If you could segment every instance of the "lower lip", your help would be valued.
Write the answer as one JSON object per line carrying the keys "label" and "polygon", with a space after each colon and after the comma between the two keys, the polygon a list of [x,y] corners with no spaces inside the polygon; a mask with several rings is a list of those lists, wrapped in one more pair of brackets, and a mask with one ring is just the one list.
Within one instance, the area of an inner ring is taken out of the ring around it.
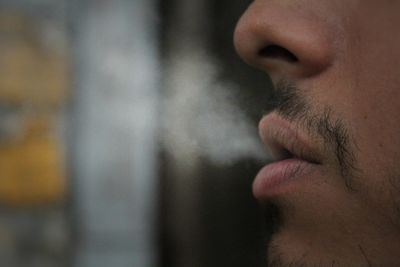
{"label": "lower lip", "polygon": [[317,165],[300,159],[292,158],[288,159],[266,165],[257,175],[254,181],[253,186],[253,193],[256,198],[260,199],[269,198],[285,194],[295,190],[299,182],[303,181],[310,173],[314,171]]}

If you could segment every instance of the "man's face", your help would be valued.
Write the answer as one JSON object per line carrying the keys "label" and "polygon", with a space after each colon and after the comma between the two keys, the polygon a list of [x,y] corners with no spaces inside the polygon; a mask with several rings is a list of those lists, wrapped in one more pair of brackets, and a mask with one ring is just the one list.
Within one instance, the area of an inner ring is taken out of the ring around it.
{"label": "man's face", "polygon": [[262,119],[259,126],[261,138],[273,150],[277,161],[265,167],[256,177],[253,187],[254,194],[258,199],[272,204],[278,211],[279,226],[273,234],[268,251],[268,258],[271,266],[346,266],[354,267],[375,266],[400,266],[400,22],[400,0],[254,0],[240,21],[235,32],[235,45],[239,54],[246,62],[259,68],[269,74],[275,86],[275,95],[272,111]]}

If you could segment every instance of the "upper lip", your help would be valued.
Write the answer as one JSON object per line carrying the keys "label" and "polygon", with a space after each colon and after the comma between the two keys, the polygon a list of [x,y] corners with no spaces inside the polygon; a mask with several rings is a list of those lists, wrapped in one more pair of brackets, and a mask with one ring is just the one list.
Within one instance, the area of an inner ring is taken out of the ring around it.
{"label": "upper lip", "polygon": [[291,158],[297,158],[313,164],[322,164],[322,158],[317,148],[316,141],[312,142],[311,138],[300,126],[285,119],[275,113],[271,113],[263,118],[260,122],[259,127],[259,132],[262,140],[270,150],[274,161],[279,161]]}

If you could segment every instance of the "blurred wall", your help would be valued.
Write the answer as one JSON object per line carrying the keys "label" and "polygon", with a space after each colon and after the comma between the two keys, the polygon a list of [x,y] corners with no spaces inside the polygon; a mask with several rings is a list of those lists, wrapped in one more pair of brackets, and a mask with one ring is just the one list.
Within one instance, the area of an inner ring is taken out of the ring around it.
{"label": "blurred wall", "polygon": [[[229,166],[216,165],[201,157],[188,157],[175,151],[171,154],[162,150],[158,139],[163,133],[158,127],[163,110],[159,107],[160,93],[183,93],[190,88],[203,86],[204,66],[215,64],[218,71],[218,79],[235,83],[240,90],[240,102],[256,125],[264,107],[264,101],[270,91],[268,78],[252,70],[241,62],[234,52],[232,38],[235,23],[250,1],[206,0],[119,0],[115,1],[97,0],[0,0],[0,46],[3,52],[0,56],[0,210],[0,266],[83,266],[141,266],[187,267],[192,266],[265,266],[265,232],[260,209],[251,194],[251,182],[260,165],[248,158]],[[189,75],[182,77],[181,66],[190,66]],[[65,128],[63,119],[66,102],[68,122]],[[195,114],[196,110],[186,109],[184,113]],[[68,153],[64,159],[64,148]]]}
{"label": "blurred wall", "polygon": [[67,263],[69,240],[68,236],[69,230],[66,220],[65,205],[67,186],[63,153],[64,149],[61,131],[63,113],[68,94],[68,63],[63,2],[31,1],[4,1],[0,2],[0,172],[0,266],[63,266]]}
{"label": "blurred wall", "polygon": [[131,266],[152,267],[157,265],[157,254],[155,242],[156,225],[157,175],[157,103],[159,88],[159,73],[156,22],[156,4],[150,0],[121,0],[113,1],[88,0],[71,2],[70,19],[73,32],[72,36],[74,65],[73,71],[74,93],[69,126],[70,130],[69,141],[70,161],[74,208],[74,223],[77,236],[75,244],[75,266],[88,267]]}

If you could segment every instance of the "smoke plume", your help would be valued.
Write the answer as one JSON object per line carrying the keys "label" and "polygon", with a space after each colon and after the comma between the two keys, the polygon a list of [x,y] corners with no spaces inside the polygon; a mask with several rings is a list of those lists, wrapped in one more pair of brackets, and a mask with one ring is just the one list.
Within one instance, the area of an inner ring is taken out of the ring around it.
{"label": "smoke plume", "polygon": [[231,164],[241,159],[250,158],[262,161],[267,159],[265,148],[260,142],[257,132],[257,127],[240,107],[238,99],[238,87],[230,81],[220,81],[219,76],[219,71],[216,64],[205,53],[181,50],[167,65],[167,71],[165,76],[167,93],[163,96],[162,104],[163,108],[162,116],[164,137],[163,142],[167,151],[181,161],[189,161],[198,158],[205,158],[218,165]]}

